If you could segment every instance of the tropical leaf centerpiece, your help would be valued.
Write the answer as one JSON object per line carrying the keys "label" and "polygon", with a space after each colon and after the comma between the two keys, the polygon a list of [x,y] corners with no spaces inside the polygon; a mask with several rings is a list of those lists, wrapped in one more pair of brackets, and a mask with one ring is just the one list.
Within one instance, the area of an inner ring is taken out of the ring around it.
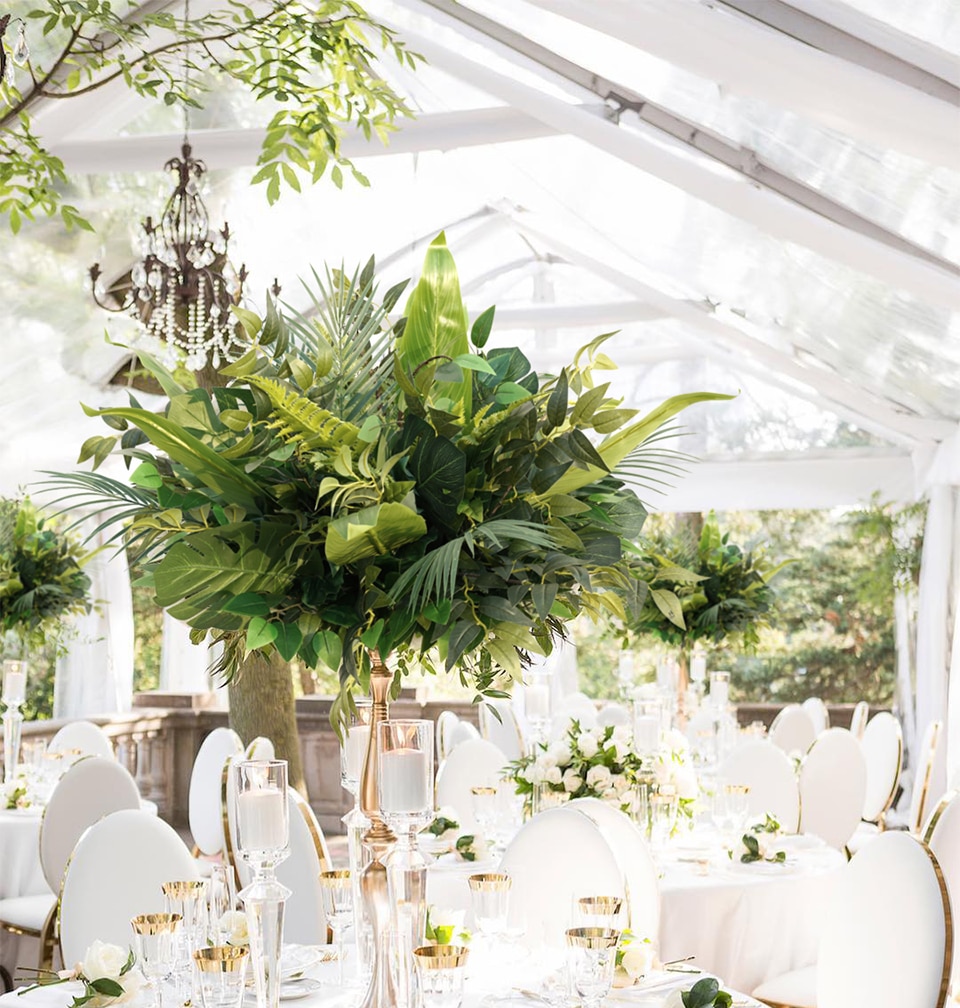
{"label": "tropical leaf centerpiece", "polygon": [[43,646],[51,635],[56,636],[63,618],[89,611],[90,579],[82,568],[89,556],[74,538],[64,533],[28,499],[0,498],[0,635],[13,637],[18,658],[28,649]]}
{"label": "tropical leaf centerpiece", "polygon": [[[649,443],[665,422],[692,402],[728,397],[704,393],[675,397],[643,417],[610,398],[594,371],[612,366],[595,339],[556,377],[540,378],[518,348],[486,349],[495,311],[489,308],[469,325],[453,260],[442,235],[433,242],[402,319],[389,321],[406,283],[378,296],[372,263],[353,277],[330,271],[318,285],[313,316],[282,317],[270,303],[265,320],[240,310],[252,347],[223,373],[224,384],[209,391],[181,386],[155,362],[145,359],[170,398],[162,415],[138,407],[93,410],[119,433],[86,442],[81,457],[100,461],[117,449],[135,464],[129,486],[95,472],[58,475],[63,500],[100,510],[106,522],[124,521],[161,607],[224,645],[221,671],[229,678],[249,652],[276,650],[285,659],[338,668],[343,686],[365,679],[371,651],[394,655],[402,674],[415,661],[432,670],[456,671],[484,694],[520,677],[531,652],[546,655],[566,622],[579,614],[638,612],[645,590],[623,563],[623,541],[637,536],[647,512],[617,470],[661,456]],[[344,690],[333,716],[343,715]]]}

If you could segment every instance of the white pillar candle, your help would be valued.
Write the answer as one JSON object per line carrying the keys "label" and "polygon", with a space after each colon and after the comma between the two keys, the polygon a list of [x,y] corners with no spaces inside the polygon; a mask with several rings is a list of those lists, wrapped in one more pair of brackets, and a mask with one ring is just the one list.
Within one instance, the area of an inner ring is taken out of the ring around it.
{"label": "white pillar candle", "polygon": [[239,840],[243,849],[254,851],[272,851],[285,847],[288,839],[285,828],[285,797],[279,790],[271,788],[244,791],[239,794],[237,807]]}
{"label": "white pillar candle", "polygon": [[364,762],[370,736],[370,729],[368,725],[360,724],[351,725],[344,741],[344,768],[346,779],[359,781],[362,776]]}
{"label": "white pillar candle", "polygon": [[541,684],[532,684],[525,687],[524,694],[524,705],[527,718],[538,720],[547,720],[550,716],[550,694],[548,686]]}
{"label": "white pillar candle", "polygon": [[379,767],[380,779],[379,783],[381,811],[385,813],[420,813],[432,807],[431,787],[428,754],[420,750],[400,748],[381,753]]}
{"label": "white pillar candle", "polygon": [[7,705],[18,705],[23,702],[25,695],[25,674],[21,671],[15,670],[11,670],[6,673],[3,682],[3,702]]}
{"label": "white pillar candle", "polygon": [[703,682],[706,677],[706,659],[704,655],[700,654],[694,654],[691,660],[690,671],[690,677],[693,682]]}

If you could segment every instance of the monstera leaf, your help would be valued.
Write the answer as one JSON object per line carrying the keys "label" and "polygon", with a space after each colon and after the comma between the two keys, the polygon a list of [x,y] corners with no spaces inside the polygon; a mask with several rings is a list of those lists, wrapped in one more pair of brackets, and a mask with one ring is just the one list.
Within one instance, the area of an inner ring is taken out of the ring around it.
{"label": "monstera leaf", "polygon": [[331,564],[340,565],[350,564],[367,557],[382,556],[403,545],[421,538],[426,532],[426,523],[423,518],[410,508],[400,503],[383,503],[336,519],[328,526],[325,547],[326,558]]}

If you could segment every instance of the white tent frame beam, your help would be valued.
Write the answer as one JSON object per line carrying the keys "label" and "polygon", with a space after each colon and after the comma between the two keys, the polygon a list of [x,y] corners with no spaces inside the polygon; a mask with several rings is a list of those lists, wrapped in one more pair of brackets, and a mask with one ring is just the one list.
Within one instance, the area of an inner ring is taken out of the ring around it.
{"label": "white tent frame beam", "polygon": [[690,335],[702,343],[706,354],[717,354],[718,344],[736,354],[741,367],[746,363],[741,355],[755,366],[759,377],[794,394],[807,397],[868,430],[909,448],[943,439],[956,431],[956,424],[948,420],[934,420],[902,414],[847,380],[828,371],[812,369],[799,363],[789,354],[775,348],[763,339],[758,328],[728,312],[729,320],[724,320],[705,308],[670,296],[644,282],[629,268],[619,268],[597,259],[537,226],[521,213],[507,215],[517,229],[548,244],[567,259],[589,269],[633,296],[690,326]]}
{"label": "white tent frame beam", "polygon": [[717,6],[751,19],[818,50],[833,55],[954,105],[960,104],[960,87],[933,70],[928,69],[915,61],[923,58],[921,53],[915,52],[911,59],[901,58],[890,51],[782,0],[713,0]]}
{"label": "white tent frame beam", "polygon": [[832,54],[818,50],[787,35],[714,5],[694,0],[605,0],[601,4],[580,0],[528,0],[535,5],[602,32],[741,94],[796,112],[877,147],[897,149],[934,164],[956,167],[960,162],[956,141],[957,105],[937,98]]}
{"label": "white tent frame beam", "polygon": [[[519,83],[447,46],[442,38],[423,36],[401,25],[405,38],[435,65],[535,117],[661,179],[714,206],[752,224],[767,233],[801,244],[828,258],[839,261],[934,303],[960,309],[960,267],[946,261],[932,262],[848,227],[766,188],[753,179],[652,128],[629,130],[585,112],[581,108]],[[553,71],[495,38],[481,38],[485,45],[523,68],[537,70],[542,76]],[[448,0],[403,0],[403,6],[411,10],[447,8]],[[446,20],[453,31],[471,30],[453,14]],[[526,40],[514,34],[514,43],[521,46]],[[504,31],[491,21],[491,30]],[[471,23],[478,17],[471,12]]]}

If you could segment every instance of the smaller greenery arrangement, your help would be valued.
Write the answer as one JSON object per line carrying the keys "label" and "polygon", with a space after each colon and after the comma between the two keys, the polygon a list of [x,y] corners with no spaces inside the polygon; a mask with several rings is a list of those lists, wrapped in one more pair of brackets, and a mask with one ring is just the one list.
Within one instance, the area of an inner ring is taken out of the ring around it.
{"label": "smaller greenery arrangement", "polygon": [[72,969],[59,971],[40,971],[38,980],[33,984],[18,990],[21,995],[37,988],[77,981],[84,985],[83,992],[72,999],[69,1008],[100,1008],[125,1003],[134,999],[140,990],[141,980],[139,971],[134,970],[135,958],[132,950],[95,940],[87,950],[82,961]]}
{"label": "smaller greenery arrangement", "polygon": [[82,568],[89,557],[74,539],[61,531],[33,505],[29,498],[0,498],[0,633],[15,637],[21,653],[30,648],[42,646],[50,635],[55,636],[63,617],[89,612],[90,579]]}
{"label": "smaller greenery arrangement", "polygon": [[26,809],[35,804],[28,787],[28,782],[21,776],[17,776],[11,782],[2,784],[3,806],[6,810]]}
{"label": "smaller greenery arrangement", "polygon": [[613,986],[628,986],[638,982],[656,967],[656,945],[648,938],[639,938],[629,929],[624,929],[616,953],[616,973]]}
{"label": "smaller greenery arrangement", "polygon": [[454,943],[464,945],[470,942],[471,934],[464,926],[464,912],[447,909],[431,904],[427,909],[426,915],[425,934],[426,941],[432,944],[443,945]]}
{"label": "smaller greenery arrangement", "polygon": [[[781,864],[786,863],[786,852],[782,849],[776,849],[776,838],[780,836],[781,825],[775,817],[767,813],[762,823],[755,824],[741,837],[742,851],[739,858],[740,862],[746,864],[762,861],[770,863]],[[730,850],[729,855],[732,860],[734,851]]]}
{"label": "smaller greenery arrangement", "polygon": [[730,1008],[734,1001],[731,994],[721,989],[718,981],[712,977],[706,977],[696,982],[689,991],[673,990],[664,1003],[664,1008]]}
{"label": "smaller greenery arrangement", "polygon": [[487,845],[483,838],[470,834],[459,836],[455,843],[454,849],[458,858],[466,862],[473,862],[484,859],[488,853]]}

